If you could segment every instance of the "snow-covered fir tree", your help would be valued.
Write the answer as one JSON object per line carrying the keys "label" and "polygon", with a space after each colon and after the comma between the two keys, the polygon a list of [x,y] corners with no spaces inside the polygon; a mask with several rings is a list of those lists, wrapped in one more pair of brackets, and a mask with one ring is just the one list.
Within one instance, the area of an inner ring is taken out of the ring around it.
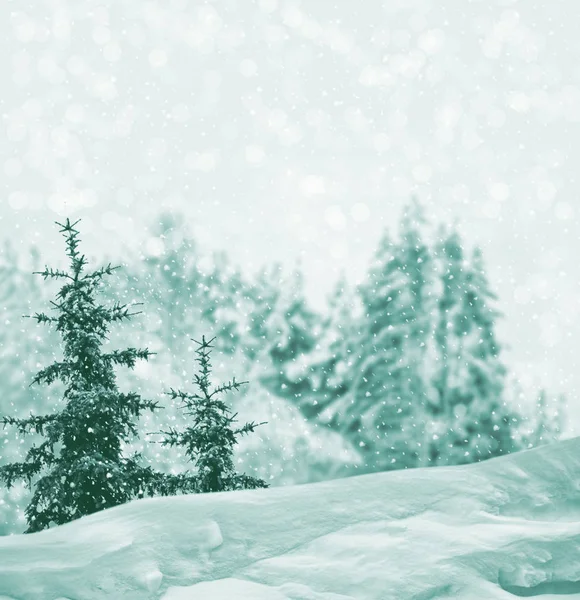
{"label": "snow-covered fir tree", "polygon": [[216,351],[230,355],[235,354],[242,349],[252,316],[252,310],[256,308],[253,302],[251,285],[245,278],[239,268],[233,264],[225,252],[215,252],[207,260],[207,267],[204,272],[205,280],[205,294],[201,301],[203,308],[202,317],[214,334]]}
{"label": "snow-covered fir tree", "polygon": [[9,487],[19,480],[24,480],[34,491],[25,512],[29,532],[39,531],[53,524],[62,524],[103,509],[121,504],[142,494],[152,483],[155,474],[149,468],[139,465],[139,456],[125,456],[123,446],[137,435],[137,420],[143,412],[157,407],[155,402],[145,400],[135,393],[121,393],[117,387],[114,369],[116,365],[133,368],[138,360],[148,360],[149,350],[132,348],[103,352],[102,346],[106,339],[110,326],[133,316],[130,307],[117,303],[110,307],[97,303],[97,294],[105,278],[113,273],[111,265],[89,272],[85,271],[87,260],[79,251],[79,233],[75,225],[68,220],[60,226],[66,241],[66,252],[70,262],[69,270],[46,268],[39,273],[46,279],[57,279],[63,284],[52,305],[55,314],[37,313],[33,316],[38,323],[52,325],[62,338],[63,358],[40,370],[33,379],[33,383],[49,385],[59,380],[65,388],[62,407],[47,414],[20,418],[6,415],[2,423],[16,428],[22,435],[35,433],[43,437],[45,441],[31,447],[22,461],[11,463],[0,468],[0,479]]}
{"label": "snow-covered fir tree", "polygon": [[387,232],[383,237],[366,281],[360,288],[365,313],[361,328],[363,335],[359,361],[354,365],[354,376],[349,402],[341,402],[341,412],[346,419],[345,430],[356,437],[360,445],[367,450],[370,468],[405,468],[426,464],[428,460],[427,425],[430,421],[428,408],[434,397],[426,363],[433,339],[431,308],[434,301],[432,290],[429,251],[421,230],[423,223],[420,206],[414,202],[407,207],[400,225],[398,242],[393,242]]}
{"label": "snow-covered fir tree", "polygon": [[[30,328],[22,317],[24,313],[29,312],[29,306],[43,295],[38,279],[31,271],[39,269],[37,250],[32,249],[29,257],[20,255],[12,246],[6,243],[0,255],[0,379],[2,383],[2,393],[0,397],[0,414],[8,413],[20,416],[30,412],[31,408],[44,410],[52,402],[44,396],[37,394],[35,389],[28,386],[30,373],[36,368],[39,358],[49,354],[54,346],[56,339],[54,333],[40,338],[37,332]],[[0,453],[9,452],[14,445],[5,444]]]}
{"label": "snow-covered fir tree", "polygon": [[[190,369],[189,359],[190,355],[188,331],[195,335],[208,331],[216,338],[214,358],[219,357],[214,363],[218,379],[232,371],[246,374],[245,359],[238,350],[241,332],[245,329],[247,308],[242,304],[246,284],[224,254],[210,254],[196,243],[184,217],[178,214],[162,214],[152,229],[144,247],[144,256],[133,256],[130,267],[131,279],[117,278],[114,293],[128,299],[146,297],[148,301],[148,316],[143,325],[134,335],[154,351],[163,355],[164,359],[151,368],[144,364],[135,371],[120,375],[120,381],[134,389],[157,389],[160,380],[168,387],[177,387]],[[143,453],[156,468],[178,474],[188,461],[180,452],[156,444],[137,443],[135,448]],[[147,432],[158,431],[165,423],[173,424],[180,419],[179,411],[170,403],[163,412],[146,415],[141,422]]]}
{"label": "snow-covered fir tree", "polygon": [[308,419],[317,420],[339,430],[341,420],[339,416],[341,399],[346,398],[350,390],[355,366],[358,361],[361,341],[360,324],[362,309],[360,298],[350,286],[343,274],[337,282],[328,299],[328,314],[321,327],[321,331],[314,348],[297,359],[296,369],[299,374],[307,373],[310,380],[310,391],[299,403],[300,410]]}
{"label": "snow-covered fir tree", "polygon": [[282,267],[278,262],[270,266],[262,268],[244,292],[245,299],[248,305],[248,311],[247,324],[241,339],[241,348],[244,353],[253,363],[259,355],[264,356],[263,349],[269,342],[268,337],[269,333],[268,326],[269,319],[278,300],[282,277]]}
{"label": "snow-covered fir tree", "polygon": [[402,267],[408,278],[412,301],[411,310],[406,310],[404,318],[407,329],[403,345],[404,361],[408,376],[408,384],[407,395],[413,406],[412,440],[415,444],[418,461],[418,466],[431,466],[434,420],[434,410],[437,403],[437,395],[433,383],[433,377],[437,370],[437,362],[438,356],[435,337],[437,306],[441,288],[433,262],[432,252],[425,237],[427,224],[422,205],[414,197],[404,210],[400,226],[399,252],[402,258]]}
{"label": "snow-covered fir tree", "polygon": [[282,278],[275,303],[264,324],[264,335],[268,349],[268,361],[262,372],[261,381],[271,392],[281,397],[288,398],[299,406],[312,389],[309,371],[304,368],[303,357],[315,348],[317,337],[320,333],[320,321],[318,315],[308,307],[303,290],[303,280],[300,271],[296,268],[288,278]]}
{"label": "snow-covered fir tree", "polygon": [[484,272],[481,251],[475,250],[470,260],[466,259],[459,234],[454,230],[441,234],[436,256],[442,269],[443,292],[439,305],[439,320],[436,336],[441,358],[435,383],[439,397],[437,419],[439,426],[433,459],[436,464],[458,464],[477,461],[507,453],[515,449],[514,437],[515,411],[505,403],[505,387],[506,369],[501,357],[501,349],[495,334],[495,324],[499,314],[493,306],[495,299]]}
{"label": "snow-covered fir tree", "polygon": [[[53,386],[49,394],[41,394],[36,387],[29,386],[30,376],[38,367],[39,361],[51,356],[58,340],[53,331],[41,337],[21,315],[32,311],[30,306],[43,297],[41,282],[32,272],[40,268],[36,250],[19,252],[7,242],[0,253],[0,379],[1,383],[0,406],[0,415],[9,415],[21,418],[29,415],[31,411],[38,413],[52,410],[60,391],[58,386]],[[22,529],[24,522],[23,504],[26,494],[23,484],[17,484],[9,489],[0,486],[0,536]],[[4,442],[0,444],[0,466],[20,459],[31,446],[33,440],[28,436],[21,436],[17,430],[4,428],[0,436]]]}
{"label": "snow-covered fir tree", "polygon": [[564,395],[560,395],[556,397],[549,397],[546,390],[542,389],[538,394],[534,408],[533,428],[527,439],[530,447],[535,447],[551,443],[560,439],[565,427],[566,413],[566,399]]}
{"label": "snow-covered fir tree", "polygon": [[249,418],[256,417],[267,422],[254,436],[246,437],[239,444],[238,459],[247,469],[277,484],[308,482],[327,478],[358,466],[360,458],[355,449],[337,432],[322,426],[315,420],[307,420],[305,414],[310,404],[317,395],[315,374],[304,361],[310,356],[309,352],[287,352],[285,361],[279,362],[280,349],[298,348],[291,336],[305,330],[303,325],[296,329],[291,328],[289,317],[293,314],[287,309],[293,305],[293,290],[299,289],[298,299],[304,302],[300,279],[287,279],[280,265],[274,264],[259,273],[248,292],[251,303],[249,325],[242,343],[244,354],[249,360],[244,377],[250,382],[242,391],[235,408]]}
{"label": "snow-covered fir tree", "polygon": [[210,322],[205,314],[209,311],[208,277],[199,267],[204,258],[184,224],[184,219],[176,215],[166,214],[161,216],[157,225],[153,228],[144,260],[139,257],[138,272],[132,274],[131,284],[140,295],[148,297],[151,308],[149,312],[157,316],[148,318],[164,346],[172,348],[172,357],[179,360],[181,368],[186,368],[183,332],[194,330]]}
{"label": "snow-covered fir tree", "polygon": [[234,464],[234,448],[240,436],[253,432],[258,425],[251,421],[239,427],[235,426],[237,415],[220,399],[221,395],[229,391],[237,391],[245,382],[237,382],[234,378],[231,382],[212,388],[211,375],[212,369],[211,362],[212,340],[207,340],[203,337],[196,350],[199,372],[193,376],[197,391],[193,393],[173,389],[168,393],[173,401],[180,401],[187,419],[192,421],[181,430],[173,427],[163,433],[162,445],[182,447],[186,455],[196,468],[192,477],[184,476],[180,478],[181,491],[202,493],[268,487],[264,481],[256,477],[237,473]]}

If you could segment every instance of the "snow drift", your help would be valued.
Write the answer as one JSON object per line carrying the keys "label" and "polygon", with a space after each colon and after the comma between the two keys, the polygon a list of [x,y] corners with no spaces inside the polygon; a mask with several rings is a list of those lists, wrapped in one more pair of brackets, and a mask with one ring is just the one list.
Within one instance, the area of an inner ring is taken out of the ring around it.
{"label": "snow drift", "polygon": [[475,465],[368,475],[330,482],[275,489],[143,500],[97,514],[43,533],[0,538],[0,599],[58,599],[271,600],[336,600],[359,599],[393,600],[468,599],[488,600],[527,597],[558,600],[565,596],[580,598],[580,438]]}

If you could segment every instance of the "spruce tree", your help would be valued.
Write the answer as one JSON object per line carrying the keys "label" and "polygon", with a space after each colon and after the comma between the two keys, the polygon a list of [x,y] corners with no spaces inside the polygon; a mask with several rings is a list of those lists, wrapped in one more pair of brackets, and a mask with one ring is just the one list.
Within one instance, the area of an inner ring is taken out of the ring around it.
{"label": "spruce tree", "polygon": [[262,269],[248,287],[245,293],[245,299],[249,306],[247,319],[248,323],[241,340],[241,349],[253,364],[260,357],[264,358],[264,349],[270,342],[269,337],[270,333],[268,325],[270,316],[274,310],[280,294],[280,284],[282,276],[282,268],[279,262]]}
{"label": "spruce tree", "polygon": [[429,410],[434,398],[430,374],[432,367],[433,326],[430,253],[422,232],[424,221],[420,205],[415,201],[406,207],[399,228],[399,240],[393,241],[387,231],[381,241],[366,281],[360,288],[365,314],[360,328],[364,336],[360,351],[360,359],[353,369],[354,375],[349,404],[341,411],[346,418],[346,430],[367,452],[368,468],[373,469],[394,469],[428,465],[430,460],[428,425],[430,421]]}
{"label": "spruce tree", "polygon": [[296,268],[287,279],[282,278],[275,302],[264,324],[264,332],[265,342],[268,347],[268,364],[263,365],[261,381],[268,390],[277,396],[288,399],[299,407],[312,391],[312,384],[305,357],[314,349],[320,330],[319,316],[309,308],[304,294],[302,273]]}
{"label": "spruce tree", "polygon": [[[29,257],[23,252],[19,252],[7,242],[0,253],[0,380],[1,384],[0,405],[0,415],[11,415],[15,417],[26,417],[32,410],[36,412],[50,411],[56,400],[59,389],[54,385],[51,395],[39,394],[37,389],[29,387],[30,373],[35,370],[38,363],[51,356],[57,340],[54,334],[38,339],[38,332],[28,326],[22,315],[28,308],[28,303],[37,302],[42,296],[41,282],[31,271],[39,269],[37,252],[32,250]],[[0,485],[0,536],[21,531],[24,518],[22,498],[26,491],[19,484],[9,490]],[[15,430],[4,430],[0,435],[0,466],[20,459],[30,447],[32,439],[23,437]]]}
{"label": "spruce tree", "polygon": [[209,308],[207,275],[201,272],[199,265],[203,257],[184,224],[184,219],[175,215],[165,214],[160,217],[158,224],[152,229],[152,251],[139,266],[139,272],[133,275],[132,283],[140,295],[146,294],[150,298],[151,310],[157,312],[157,334],[164,346],[172,347],[173,359],[181,359],[180,370],[185,367],[185,349],[181,343],[184,332],[201,323],[209,323],[206,314]]}
{"label": "spruce tree", "polygon": [[0,467],[0,479],[9,487],[21,479],[34,491],[25,512],[29,532],[41,531],[54,524],[59,525],[106,508],[124,503],[150,490],[156,478],[150,468],[140,467],[137,455],[125,456],[122,446],[138,435],[136,421],[144,411],[157,409],[157,403],[142,399],[137,393],[121,393],[116,384],[114,366],[133,368],[139,359],[147,360],[151,355],[147,349],[130,348],[105,352],[102,347],[111,325],[131,318],[134,314],[127,305],[116,303],[110,307],[98,303],[97,295],[104,279],[116,269],[110,265],[90,272],[86,272],[87,259],[79,251],[79,232],[76,228],[78,221],[72,224],[68,218],[65,224],[57,223],[66,241],[66,253],[70,262],[69,270],[46,268],[39,273],[45,280],[54,279],[64,283],[52,304],[54,314],[36,313],[33,317],[38,323],[52,325],[62,338],[63,359],[40,370],[33,379],[33,384],[51,384],[59,380],[64,386],[63,405],[52,413],[25,418],[3,417],[3,425],[14,426],[20,434],[38,434],[44,438],[41,444],[32,446],[23,460]]}
{"label": "spruce tree", "polygon": [[170,344],[174,355],[179,357],[183,363],[186,359],[186,338],[183,333],[195,327],[205,328],[215,331],[217,350],[232,355],[240,342],[240,329],[244,327],[240,306],[241,295],[245,285],[241,274],[230,262],[226,254],[222,252],[207,254],[201,250],[192,235],[182,215],[163,214],[151,232],[152,237],[151,252],[133,278],[135,287],[143,293],[147,293],[158,313],[158,334],[166,345]]}
{"label": "spruce tree", "polygon": [[240,348],[244,332],[248,326],[251,303],[248,294],[248,286],[240,270],[231,263],[227,255],[223,252],[216,252],[213,256],[206,280],[206,303],[203,314],[209,325],[215,332],[215,345],[217,351],[229,355],[235,354]]}
{"label": "spruce tree", "polygon": [[[50,402],[44,397],[39,397],[35,390],[27,386],[30,371],[39,361],[49,355],[56,341],[55,336],[51,335],[39,341],[37,334],[22,322],[23,302],[29,304],[41,298],[42,290],[37,277],[32,274],[30,266],[34,269],[39,269],[37,249],[30,250],[30,259],[25,261],[23,256],[16,251],[10,244],[6,243],[0,255],[0,317],[2,325],[0,329],[0,380],[2,384],[2,393],[0,397],[0,414],[10,413],[16,416],[24,416],[32,407],[45,409]],[[0,461],[3,453],[11,452],[13,448],[8,448],[8,443],[0,448]],[[22,450],[14,445],[14,451]]]}
{"label": "spruce tree", "polygon": [[477,461],[511,452],[516,448],[514,439],[515,411],[506,404],[505,380],[507,371],[501,357],[501,348],[495,334],[495,324],[499,314],[493,306],[495,299],[485,274],[480,250],[476,249],[469,260],[465,256],[460,237],[456,231],[443,236],[438,254],[443,266],[443,293],[440,301],[437,339],[441,354],[439,373],[435,380],[439,396],[439,421],[441,426],[436,460],[437,464],[459,464]]}
{"label": "spruce tree", "polygon": [[212,339],[208,341],[203,336],[201,342],[194,341],[198,346],[196,350],[199,373],[194,374],[194,382],[197,388],[197,392],[191,393],[171,389],[169,395],[173,401],[179,400],[186,415],[192,419],[192,423],[182,431],[172,428],[162,433],[164,436],[161,442],[164,445],[181,447],[190,461],[194,463],[197,472],[191,477],[186,476],[182,478],[181,491],[203,493],[268,487],[264,481],[258,478],[236,472],[233,459],[233,450],[239,436],[253,432],[259,424],[253,422],[245,424],[241,427],[233,427],[237,417],[219,397],[224,393],[230,391],[236,391],[247,382],[237,382],[234,378],[231,382],[212,388],[211,376],[212,368],[211,363]]}
{"label": "spruce tree", "polygon": [[534,447],[551,443],[561,438],[565,425],[565,396],[561,395],[556,399],[553,398],[549,399],[546,390],[541,390],[537,397],[534,424],[534,428],[529,437],[529,444]]}
{"label": "spruce tree", "polygon": [[438,396],[432,381],[437,369],[437,354],[435,337],[437,304],[440,287],[433,264],[432,250],[425,239],[424,232],[427,224],[422,205],[414,197],[404,210],[399,229],[400,236],[399,250],[402,261],[402,270],[407,275],[412,305],[405,310],[404,319],[407,330],[405,334],[403,352],[408,384],[406,394],[412,404],[412,429],[411,438],[417,454],[418,466],[432,466],[433,457],[434,411]]}
{"label": "spruce tree", "polygon": [[354,373],[354,366],[358,363],[360,351],[361,337],[359,329],[362,309],[359,297],[351,289],[343,274],[341,275],[329,297],[329,313],[322,325],[322,330],[314,348],[304,356],[304,370],[308,371],[312,389],[303,399],[299,406],[302,413],[310,420],[316,420],[340,430],[341,416],[344,408],[342,402],[347,401]]}

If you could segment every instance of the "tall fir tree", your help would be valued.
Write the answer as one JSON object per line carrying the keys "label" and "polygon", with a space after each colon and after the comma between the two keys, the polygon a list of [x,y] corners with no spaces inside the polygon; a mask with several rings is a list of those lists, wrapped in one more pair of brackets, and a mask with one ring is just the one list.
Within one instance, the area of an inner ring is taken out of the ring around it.
{"label": "tall fir tree", "polygon": [[439,324],[437,330],[437,339],[441,354],[440,366],[436,381],[439,398],[437,416],[439,424],[438,446],[433,459],[438,464],[458,464],[477,461],[510,452],[515,449],[514,435],[515,413],[505,402],[505,385],[506,369],[501,357],[501,349],[495,334],[495,324],[499,314],[492,305],[496,299],[491,290],[485,274],[480,250],[475,250],[470,260],[466,259],[458,232],[454,230],[447,234],[443,233],[437,254],[442,266],[443,291],[439,306]]}
{"label": "tall fir tree", "polygon": [[403,351],[405,359],[408,386],[406,394],[412,403],[413,423],[412,439],[415,446],[419,467],[432,466],[433,450],[432,450],[434,423],[433,416],[438,397],[432,381],[437,370],[437,353],[435,336],[437,304],[440,288],[433,262],[432,252],[425,238],[425,231],[428,225],[423,208],[416,197],[412,199],[403,212],[400,227],[399,251],[402,258],[402,268],[407,276],[413,305],[405,313],[405,321],[407,329],[404,340]]}
{"label": "tall fir tree", "polygon": [[27,532],[36,532],[55,524],[59,525],[106,508],[118,505],[143,494],[150,485],[154,475],[149,467],[141,467],[137,456],[124,456],[123,445],[137,435],[137,420],[144,411],[157,409],[156,403],[142,399],[137,393],[120,393],[116,383],[114,366],[133,368],[139,359],[147,360],[150,356],[149,350],[132,348],[103,352],[102,346],[111,325],[129,319],[134,315],[128,306],[116,303],[111,308],[98,303],[97,295],[104,278],[114,273],[111,265],[89,272],[84,271],[88,261],[79,251],[79,232],[68,218],[65,224],[58,224],[66,241],[66,253],[70,262],[68,271],[46,267],[40,274],[43,278],[61,280],[63,284],[52,305],[55,316],[37,312],[34,317],[38,323],[53,325],[62,338],[63,359],[39,371],[33,379],[34,384],[51,384],[59,380],[64,386],[63,407],[51,413],[24,418],[3,417],[3,425],[14,426],[21,435],[36,433],[45,440],[29,449],[23,461],[11,463],[0,468],[0,479],[9,487],[21,479],[34,490],[25,512],[28,525]]}
{"label": "tall fir tree", "polygon": [[192,491],[203,493],[247,489],[264,488],[268,485],[261,479],[236,472],[233,459],[235,446],[238,441],[239,436],[253,432],[258,425],[252,421],[238,428],[234,427],[236,416],[220,398],[221,394],[231,391],[237,391],[245,382],[238,382],[234,379],[229,383],[215,387],[211,383],[211,355],[213,339],[208,341],[203,337],[196,350],[199,373],[194,374],[194,381],[198,391],[194,393],[185,392],[180,390],[171,390],[169,394],[172,400],[179,400],[187,416],[192,418],[192,423],[181,431],[171,428],[163,433],[162,445],[182,447],[188,459],[194,463],[196,471],[193,477],[183,477],[182,482],[182,491]]}
{"label": "tall fir tree", "polygon": [[348,434],[357,436],[359,445],[366,449],[370,469],[406,468],[428,464],[429,454],[427,427],[430,420],[429,408],[434,399],[427,362],[433,344],[432,307],[434,299],[431,288],[430,257],[428,247],[423,238],[424,221],[420,205],[415,200],[405,209],[400,225],[398,242],[393,242],[387,232],[383,237],[366,281],[360,289],[365,311],[362,328],[365,338],[361,348],[360,360],[355,366],[349,405],[340,410],[349,420],[345,423]]}

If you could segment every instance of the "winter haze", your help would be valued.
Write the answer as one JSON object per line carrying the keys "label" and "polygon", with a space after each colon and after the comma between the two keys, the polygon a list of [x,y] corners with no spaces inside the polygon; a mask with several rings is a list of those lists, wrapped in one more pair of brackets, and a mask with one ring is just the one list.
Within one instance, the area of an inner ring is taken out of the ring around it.
{"label": "winter haze", "polygon": [[147,229],[160,211],[174,209],[184,214],[201,244],[229,251],[242,266],[252,270],[267,260],[279,259],[290,265],[300,258],[312,301],[320,305],[342,268],[354,282],[363,276],[383,228],[396,225],[403,205],[413,193],[423,201],[432,224],[457,222],[468,243],[481,246],[505,318],[499,328],[513,371],[527,388],[542,386],[569,393],[572,422],[580,379],[575,350],[580,331],[577,303],[579,295],[577,170],[580,157],[579,4],[573,0],[537,1],[393,0],[382,2],[213,1],[27,2],[21,0],[0,6],[3,142],[0,147],[2,191],[0,213],[3,234],[13,239],[41,243],[45,252],[62,250],[52,222],[64,215],[83,218],[83,240],[95,255],[119,253],[121,243],[153,253],[159,247],[148,239]]}

